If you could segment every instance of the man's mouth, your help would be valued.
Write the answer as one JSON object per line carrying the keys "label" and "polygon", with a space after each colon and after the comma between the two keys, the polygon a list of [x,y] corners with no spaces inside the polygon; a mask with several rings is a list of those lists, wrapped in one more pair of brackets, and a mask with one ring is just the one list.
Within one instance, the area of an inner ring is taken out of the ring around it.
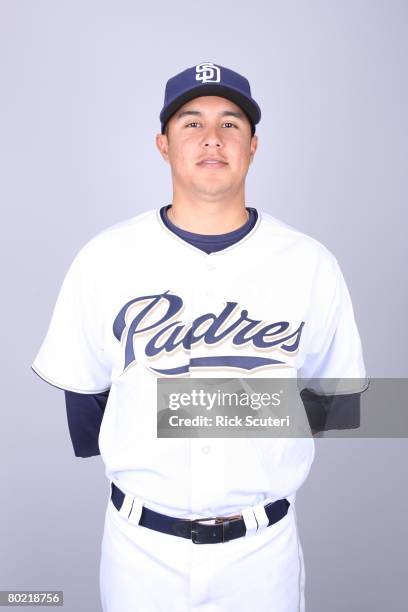
{"label": "man's mouth", "polygon": [[224,167],[228,164],[222,160],[216,159],[205,159],[196,164],[202,167],[213,168],[217,168]]}

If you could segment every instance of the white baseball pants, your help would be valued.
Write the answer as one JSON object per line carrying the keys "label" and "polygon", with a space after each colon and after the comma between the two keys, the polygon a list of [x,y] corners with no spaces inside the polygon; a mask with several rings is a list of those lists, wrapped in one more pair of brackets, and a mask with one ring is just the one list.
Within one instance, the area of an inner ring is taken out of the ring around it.
{"label": "white baseball pants", "polygon": [[100,591],[103,612],[247,612],[252,609],[261,612],[305,612],[304,594],[305,576],[302,548],[299,540],[294,505],[289,506],[287,515],[278,522],[255,533],[225,543],[211,544],[195,544],[186,539],[157,532],[131,522],[117,511],[110,499],[106,510],[104,531],[101,548],[100,575]]}

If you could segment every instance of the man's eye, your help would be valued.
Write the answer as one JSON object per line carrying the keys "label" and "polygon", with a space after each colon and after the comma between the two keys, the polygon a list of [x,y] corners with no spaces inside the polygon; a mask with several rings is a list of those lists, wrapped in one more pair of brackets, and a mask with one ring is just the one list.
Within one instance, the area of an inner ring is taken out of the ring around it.
{"label": "man's eye", "polygon": [[[199,125],[199,122],[191,122],[187,124],[186,123],[186,127],[192,126],[196,126]],[[229,127],[236,127],[236,125],[230,122],[224,122],[223,126],[224,125],[225,125]]]}

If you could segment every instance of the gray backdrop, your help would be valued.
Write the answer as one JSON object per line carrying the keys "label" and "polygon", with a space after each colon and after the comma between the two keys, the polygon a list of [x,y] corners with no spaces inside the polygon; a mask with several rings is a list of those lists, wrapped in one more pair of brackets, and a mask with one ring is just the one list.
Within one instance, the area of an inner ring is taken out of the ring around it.
{"label": "gray backdrop", "polygon": [[[1,550],[0,589],[64,589],[67,612],[99,612],[98,565],[108,485],[100,458],[75,459],[67,430],[63,393],[41,381],[28,369],[44,336],[65,271],[79,248],[104,227],[171,201],[170,172],[154,146],[165,81],[176,72],[202,61],[213,61],[247,74],[264,115],[258,129],[259,148],[248,178],[247,203],[264,210],[320,240],[337,256],[349,286],[370,376],[406,377],[406,235],[407,85],[407,2],[395,0],[277,1],[158,2],[70,0],[0,0],[1,91],[2,329]],[[306,563],[308,612],[406,611],[407,481],[407,439],[370,440],[316,439],[316,458],[310,476],[298,494],[297,506]]]}

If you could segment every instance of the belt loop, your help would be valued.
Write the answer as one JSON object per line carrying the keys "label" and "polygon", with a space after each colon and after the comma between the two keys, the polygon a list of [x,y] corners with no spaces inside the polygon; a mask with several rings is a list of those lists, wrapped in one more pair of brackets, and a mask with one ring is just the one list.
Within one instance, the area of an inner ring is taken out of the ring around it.
{"label": "belt loop", "polygon": [[123,518],[128,519],[130,513],[132,509],[133,500],[134,500],[133,496],[129,494],[125,494],[119,513]]}
{"label": "belt loop", "polygon": [[243,509],[242,508],[241,513],[245,524],[246,530],[245,536],[249,536],[254,534],[257,532],[258,526],[253,510],[247,507]]}
{"label": "belt loop", "polygon": [[255,517],[258,524],[258,531],[260,531],[266,528],[269,524],[269,519],[266,513],[265,508],[263,504],[260,503],[253,506],[252,507],[253,512]]}
{"label": "belt loop", "polygon": [[128,521],[133,524],[138,525],[139,525],[143,507],[143,501],[136,497],[133,499],[133,503],[128,517]]}

